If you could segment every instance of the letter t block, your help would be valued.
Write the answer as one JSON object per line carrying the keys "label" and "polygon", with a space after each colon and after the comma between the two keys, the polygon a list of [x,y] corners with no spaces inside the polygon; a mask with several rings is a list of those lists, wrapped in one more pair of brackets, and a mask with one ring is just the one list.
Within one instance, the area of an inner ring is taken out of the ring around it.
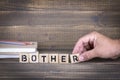
{"label": "letter t block", "polygon": [[48,54],[39,54],[39,62],[42,63],[48,63]]}

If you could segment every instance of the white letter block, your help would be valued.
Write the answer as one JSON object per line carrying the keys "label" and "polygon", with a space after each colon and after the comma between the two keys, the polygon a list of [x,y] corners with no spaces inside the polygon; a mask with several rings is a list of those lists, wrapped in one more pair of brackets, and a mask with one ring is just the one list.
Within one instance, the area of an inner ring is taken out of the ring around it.
{"label": "white letter block", "polygon": [[79,59],[79,54],[71,54],[70,57],[71,63],[79,63],[80,62]]}
{"label": "white letter block", "polygon": [[30,63],[38,63],[38,53],[29,53],[29,59]]}
{"label": "white letter block", "polygon": [[39,62],[42,63],[48,63],[48,54],[39,54]]}
{"label": "white letter block", "polygon": [[59,54],[59,63],[69,63],[69,54]]}
{"label": "white letter block", "polygon": [[58,63],[58,54],[49,54],[49,63]]}
{"label": "white letter block", "polygon": [[20,53],[19,56],[19,62],[22,63],[29,63],[29,57],[28,53]]}

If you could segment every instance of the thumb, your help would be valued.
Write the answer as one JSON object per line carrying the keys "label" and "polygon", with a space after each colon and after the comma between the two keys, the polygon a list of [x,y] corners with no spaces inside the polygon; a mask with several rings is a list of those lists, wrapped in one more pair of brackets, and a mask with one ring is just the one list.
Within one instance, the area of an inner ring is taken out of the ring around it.
{"label": "thumb", "polygon": [[94,48],[93,50],[87,51],[81,54],[79,57],[80,62],[86,61],[94,58],[97,57],[95,53]]}

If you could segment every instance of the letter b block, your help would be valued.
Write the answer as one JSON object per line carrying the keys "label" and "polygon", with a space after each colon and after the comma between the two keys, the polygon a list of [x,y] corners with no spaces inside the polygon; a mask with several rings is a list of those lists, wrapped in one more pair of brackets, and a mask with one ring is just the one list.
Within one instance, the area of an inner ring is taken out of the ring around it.
{"label": "letter b block", "polygon": [[29,63],[29,57],[28,53],[20,53],[19,56],[19,62],[22,63]]}

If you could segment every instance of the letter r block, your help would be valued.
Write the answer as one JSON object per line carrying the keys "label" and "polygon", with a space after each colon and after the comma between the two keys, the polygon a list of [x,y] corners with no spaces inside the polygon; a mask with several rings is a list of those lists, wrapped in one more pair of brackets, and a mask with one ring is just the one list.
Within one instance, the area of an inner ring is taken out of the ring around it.
{"label": "letter r block", "polygon": [[28,53],[20,53],[19,56],[19,62],[22,63],[29,63],[29,57]]}
{"label": "letter r block", "polygon": [[79,54],[71,54],[70,57],[71,63],[79,63]]}

